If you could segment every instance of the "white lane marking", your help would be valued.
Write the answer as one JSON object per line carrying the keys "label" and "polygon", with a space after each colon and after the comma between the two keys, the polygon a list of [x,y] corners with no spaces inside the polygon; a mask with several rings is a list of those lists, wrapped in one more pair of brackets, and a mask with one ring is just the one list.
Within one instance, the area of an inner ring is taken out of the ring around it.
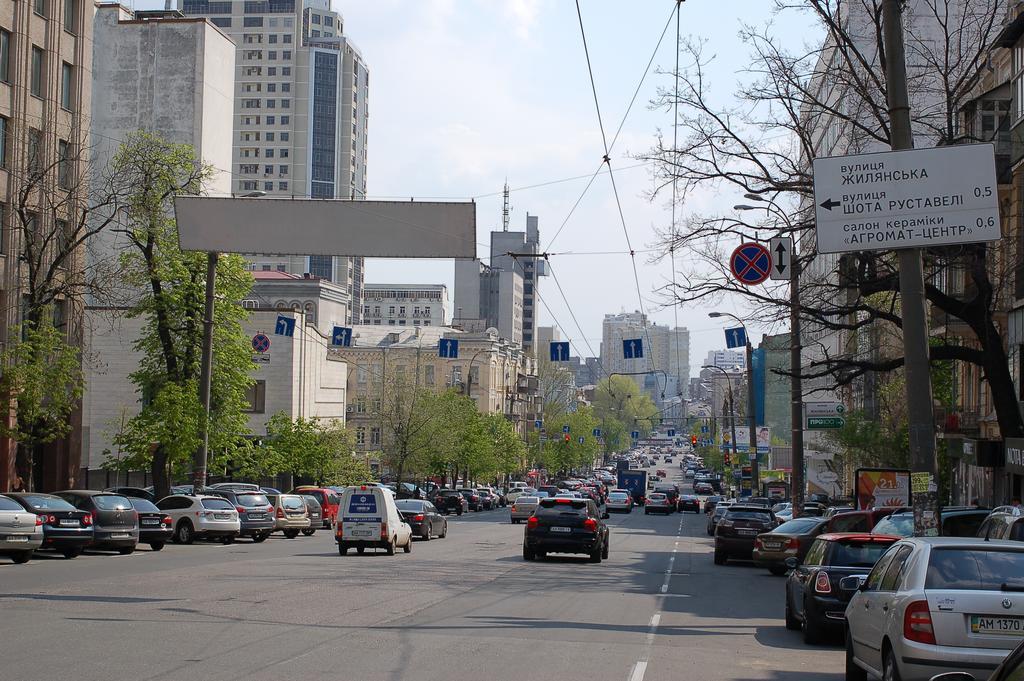
{"label": "white lane marking", "polygon": [[629,681],[643,681],[647,666],[647,660],[639,660],[633,668],[628,680]]}

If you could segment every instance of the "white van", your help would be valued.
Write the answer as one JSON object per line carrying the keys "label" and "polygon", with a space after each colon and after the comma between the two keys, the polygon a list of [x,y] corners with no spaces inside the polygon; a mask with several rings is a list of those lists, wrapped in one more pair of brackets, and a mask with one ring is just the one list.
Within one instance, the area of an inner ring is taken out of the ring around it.
{"label": "white van", "polygon": [[410,553],[412,548],[412,528],[402,518],[395,504],[393,492],[388,488],[372,485],[360,485],[346,488],[341,498],[336,529],[336,539],[340,556],[346,555],[349,548],[355,548],[361,555],[367,547],[385,549],[388,555],[394,555],[396,548],[401,547],[405,553]]}

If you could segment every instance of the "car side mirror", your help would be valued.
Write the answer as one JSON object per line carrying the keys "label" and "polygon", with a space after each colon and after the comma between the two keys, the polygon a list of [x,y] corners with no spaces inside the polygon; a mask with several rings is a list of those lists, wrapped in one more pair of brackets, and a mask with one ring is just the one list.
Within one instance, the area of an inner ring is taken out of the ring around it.
{"label": "car side mirror", "polygon": [[602,515],[602,519],[609,519],[610,517],[610,515],[608,511],[605,511]]}
{"label": "car side mirror", "polygon": [[975,681],[975,678],[972,674],[964,672],[947,672],[931,677],[930,681]]}
{"label": "car side mirror", "polygon": [[861,591],[866,581],[866,575],[855,575],[841,578],[839,586],[842,591],[851,592]]}
{"label": "car side mirror", "polygon": [[799,566],[799,561],[797,557],[792,556],[787,558],[786,558],[784,562],[786,567],[789,569],[795,569]]}

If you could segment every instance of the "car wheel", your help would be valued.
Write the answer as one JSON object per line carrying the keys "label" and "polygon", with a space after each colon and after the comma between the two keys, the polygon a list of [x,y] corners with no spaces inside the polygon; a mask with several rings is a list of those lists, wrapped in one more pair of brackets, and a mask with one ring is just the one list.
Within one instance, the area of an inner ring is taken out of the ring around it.
{"label": "car wheel", "polygon": [[441,532],[438,536],[438,538],[442,539],[446,538],[447,532],[447,521],[445,521],[442,527],[442,531]]}
{"label": "car wheel", "polygon": [[236,538],[232,535],[228,535],[221,538],[221,543],[225,545],[229,545],[234,543],[235,539]]}
{"label": "car wheel", "polygon": [[595,547],[594,551],[589,554],[589,562],[594,563],[600,563],[602,560],[602,550],[600,546]]}
{"label": "car wheel", "polygon": [[261,533],[263,532],[252,535],[252,541],[255,543],[261,543],[265,541],[269,537],[269,533]]}
{"label": "car wheel", "polygon": [[338,547],[338,551],[340,556],[346,556],[348,551],[348,548],[344,546],[340,545]]}
{"label": "car wheel", "polygon": [[610,550],[609,541],[606,537],[602,550],[602,559],[609,559],[609,552]]}
{"label": "car wheel", "polygon": [[78,547],[73,547],[61,551],[62,555],[67,559],[72,559],[77,557],[82,554],[84,548]]}
{"label": "car wheel", "polygon": [[523,559],[526,561],[534,561],[536,558],[536,552],[532,549],[528,548],[524,543],[523,550]]}
{"label": "car wheel", "polygon": [[713,559],[715,565],[724,565],[727,563],[728,559],[727,555],[721,551],[715,550]]}
{"label": "car wheel", "polygon": [[547,554],[546,551],[540,550],[539,549],[536,553],[538,558],[542,559],[546,558]]}
{"label": "car wheel", "polygon": [[289,539],[293,539],[297,537],[300,531],[292,529],[294,530],[284,530],[284,536]]}
{"label": "car wheel", "polygon": [[22,552],[15,553],[11,555],[12,561],[16,564],[24,564],[28,562],[31,558],[33,554],[33,551],[20,551]]}
{"label": "car wheel", "polygon": [[786,604],[785,605],[785,625],[787,630],[793,631],[797,631],[801,630],[801,622],[795,616],[792,611],[790,594],[788,585],[785,591]]}
{"label": "car wheel", "polygon": [[135,550],[135,546],[127,546],[123,547],[119,547],[117,552],[121,555],[128,555],[132,554]]}
{"label": "car wheel", "polygon": [[846,636],[845,673],[845,681],[867,681],[867,672],[854,662],[852,639],[848,630]]}
{"label": "car wheel", "polygon": [[365,553],[365,547],[357,547],[357,554],[362,555]]}
{"label": "car wheel", "polygon": [[645,515],[650,515],[650,511],[649,509],[645,509]]}
{"label": "car wheel", "polygon": [[883,681],[900,681],[901,677],[898,668],[896,658],[890,646],[884,650],[883,665]]}
{"label": "car wheel", "polygon": [[412,549],[413,542],[412,540],[412,536],[410,535],[406,543],[403,547],[403,550],[405,554],[411,553]]}
{"label": "car wheel", "polygon": [[316,530],[312,529],[305,529],[301,531],[304,536],[313,536]]}
{"label": "car wheel", "polygon": [[395,555],[396,549],[396,544],[394,539],[392,539],[387,546],[386,550],[386,554],[391,556]]}
{"label": "car wheel", "polygon": [[165,542],[159,541],[161,542],[154,542],[150,544],[151,551],[160,551],[165,546]]}
{"label": "car wheel", "polygon": [[817,624],[811,620],[810,613],[805,602],[804,607],[803,618],[801,622],[804,643],[808,645],[815,645],[820,643],[822,638],[821,631]]}
{"label": "car wheel", "polygon": [[769,570],[772,575],[779,576],[784,576],[788,569],[784,566],[780,566],[774,565],[770,567],[769,566]]}
{"label": "car wheel", "polygon": [[[421,538],[424,541],[429,541],[431,537],[429,525],[425,525]],[[411,538],[410,541],[411,544]]]}
{"label": "car wheel", "polygon": [[186,520],[182,520],[178,525],[176,533],[176,542],[182,544],[188,545],[194,543],[194,531],[190,522]]}

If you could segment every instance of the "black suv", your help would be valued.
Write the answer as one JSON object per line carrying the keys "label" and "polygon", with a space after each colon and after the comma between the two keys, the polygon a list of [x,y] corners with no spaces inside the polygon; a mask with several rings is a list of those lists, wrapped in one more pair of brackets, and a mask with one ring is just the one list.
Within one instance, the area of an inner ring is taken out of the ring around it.
{"label": "black suv", "polygon": [[559,498],[542,498],[533,516],[528,519],[524,535],[523,552],[524,560],[530,561],[550,553],[588,553],[591,562],[599,563],[609,555],[609,531],[596,504],[591,499]]}
{"label": "black suv", "polygon": [[751,559],[754,545],[757,535],[771,530],[776,527],[775,517],[769,508],[757,505],[735,504],[730,506],[716,524],[714,532],[715,541],[714,560],[715,565],[724,565],[730,558]]}
{"label": "black suv", "polygon": [[453,512],[460,516],[463,514],[465,500],[463,494],[456,490],[446,489],[440,489],[431,500],[440,513],[447,515]]}

